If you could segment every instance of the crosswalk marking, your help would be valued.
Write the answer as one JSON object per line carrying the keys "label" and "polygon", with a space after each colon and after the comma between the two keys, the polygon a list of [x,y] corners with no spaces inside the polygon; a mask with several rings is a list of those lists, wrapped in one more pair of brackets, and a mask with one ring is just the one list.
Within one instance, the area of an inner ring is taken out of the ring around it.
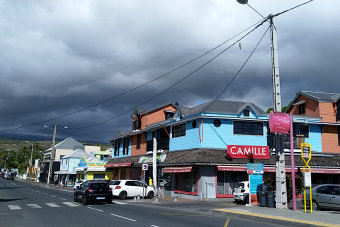
{"label": "crosswalk marking", "polygon": [[48,206],[53,207],[60,207],[60,206],[54,203],[44,203]]}
{"label": "crosswalk marking", "polygon": [[42,208],[42,207],[36,204],[27,204],[28,207],[33,208]]}
{"label": "crosswalk marking", "polygon": [[17,210],[21,209],[21,207],[17,205],[8,205],[9,209],[12,210]]}
{"label": "crosswalk marking", "polygon": [[79,206],[79,204],[77,204],[70,202],[64,202],[62,203],[68,206],[73,207]]}
{"label": "crosswalk marking", "polygon": [[117,201],[113,201],[113,203],[121,205],[124,205],[128,203],[126,203]]}

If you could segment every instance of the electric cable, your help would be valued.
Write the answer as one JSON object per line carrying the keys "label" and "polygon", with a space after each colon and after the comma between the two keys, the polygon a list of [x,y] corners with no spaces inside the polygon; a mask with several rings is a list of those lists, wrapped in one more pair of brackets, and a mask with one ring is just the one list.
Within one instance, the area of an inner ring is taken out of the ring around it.
{"label": "electric cable", "polygon": [[203,110],[203,112],[211,106],[215,101],[219,99],[222,94],[226,91],[233,82],[239,75],[242,70],[245,66],[255,51],[263,39],[264,37],[267,33],[270,27],[269,25],[268,27],[256,45],[247,58],[238,71],[224,88],[210,104],[206,106]]}
{"label": "electric cable", "polygon": [[138,107],[145,104],[164,93],[183,81],[195,73],[214,60],[229,49],[240,41],[254,31],[265,23],[268,19],[267,17],[265,20],[264,20],[254,28],[250,31],[237,40],[229,46],[220,52],[212,58],[200,66],[172,85],[164,90],[139,104],[134,107],[115,116],[100,122],[81,127],[75,128],[73,129],[82,129],[97,126],[110,121],[123,115],[131,111],[132,111]]}
{"label": "electric cable", "polygon": [[18,127],[1,130],[0,131],[1,132],[10,131],[27,127],[41,124],[55,120],[71,115],[75,114],[94,107],[104,103],[115,99],[131,92],[149,84],[166,76],[192,63],[206,55],[217,49],[225,44],[231,40],[237,37],[251,28],[262,22],[262,20],[259,21],[240,32],[213,48],[209,50],[195,58],[161,75],[149,81],[116,95],[96,103],[77,110],[61,115],[42,121],[24,125]]}

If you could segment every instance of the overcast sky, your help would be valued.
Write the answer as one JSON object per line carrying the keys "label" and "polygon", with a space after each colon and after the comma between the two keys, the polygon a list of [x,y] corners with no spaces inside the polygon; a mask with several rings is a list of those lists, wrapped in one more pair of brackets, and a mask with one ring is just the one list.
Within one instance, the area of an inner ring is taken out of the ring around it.
{"label": "overcast sky", "polygon": [[[30,0],[0,0],[0,137],[51,140],[54,123],[59,129],[68,125],[68,129],[58,130],[57,137],[58,141],[70,136],[82,142],[106,142],[117,134],[117,130],[131,130],[131,110],[140,105],[148,110],[170,102],[178,102],[180,106],[191,106],[214,99],[230,81],[240,68],[268,27],[268,23],[264,24],[210,63],[169,90],[167,89],[201,66],[242,36],[236,38],[189,65],[131,92],[105,102],[104,101],[150,81],[176,68],[224,42],[262,19],[259,15],[246,5],[240,5],[234,0],[171,0],[153,1],[131,0],[120,1],[116,0]],[[282,100],[283,105],[287,105],[295,96],[298,91],[302,90],[340,93],[340,47],[339,43],[340,31],[340,1],[328,0],[317,0],[274,18],[274,22],[277,30]],[[272,106],[272,91],[270,45],[270,35],[268,31],[241,73],[219,99],[252,102],[265,110]],[[249,0],[249,4],[264,16],[280,12],[304,2],[299,0]],[[73,114],[68,114],[92,105],[96,106]],[[35,125],[8,131],[4,131],[31,124]],[[100,122],[106,122],[93,127],[83,128]],[[64,115],[68,116],[52,120],[48,120]]]}

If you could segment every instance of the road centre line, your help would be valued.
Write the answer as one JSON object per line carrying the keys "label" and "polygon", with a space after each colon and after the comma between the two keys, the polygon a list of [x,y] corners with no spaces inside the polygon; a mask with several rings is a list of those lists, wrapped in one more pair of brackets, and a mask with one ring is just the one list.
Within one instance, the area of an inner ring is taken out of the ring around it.
{"label": "road centre line", "polygon": [[67,201],[67,199],[62,198],[58,198],[65,201]]}
{"label": "road centre line", "polygon": [[155,227],[160,227],[155,225],[150,225],[150,226]]}
{"label": "road centre line", "polygon": [[102,210],[90,207],[87,208],[92,209],[97,211],[102,212],[104,211]]}
{"label": "road centre line", "polygon": [[48,195],[52,197],[57,197],[54,195]]}
{"label": "road centre line", "polygon": [[132,221],[136,221],[136,220],[125,217],[111,213],[112,216],[114,216],[128,220]]}
{"label": "road centre line", "polygon": [[17,210],[21,209],[21,207],[17,205],[8,205],[9,209],[12,210]]}

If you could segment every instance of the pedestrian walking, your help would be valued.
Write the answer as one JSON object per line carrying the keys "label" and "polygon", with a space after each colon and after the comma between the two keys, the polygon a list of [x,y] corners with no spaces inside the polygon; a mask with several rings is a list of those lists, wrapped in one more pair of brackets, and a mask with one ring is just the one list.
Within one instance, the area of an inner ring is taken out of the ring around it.
{"label": "pedestrian walking", "polygon": [[54,180],[55,188],[57,186],[58,182],[58,175],[56,175],[54,176]]}

